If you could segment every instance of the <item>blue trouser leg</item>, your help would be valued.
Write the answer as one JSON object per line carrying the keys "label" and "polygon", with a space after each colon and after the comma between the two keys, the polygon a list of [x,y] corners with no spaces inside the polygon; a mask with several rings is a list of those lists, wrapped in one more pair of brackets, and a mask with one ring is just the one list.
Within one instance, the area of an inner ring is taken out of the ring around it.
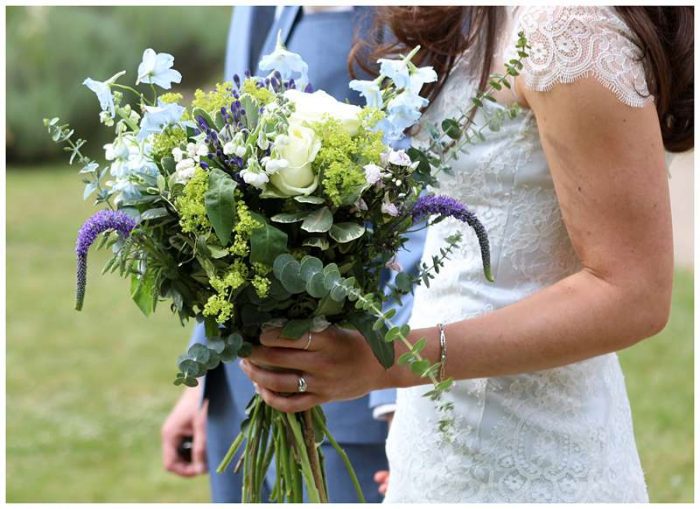
{"label": "blue trouser leg", "polygon": [[[207,453],[208,469],[210,473],[210,485],[212,501],[219,503],[237,503],[241,502],[242,477],[240,473],[234,473],[233,469],[240,458],[243,448],[240,448],[233,461],[224,473],[218,474],[216,469],[240,430],[241,417],[235,412],[223,369],[216,369],[207,374],[207,395],[209,402],[207,424]],[[269,477],[263,488],[263,500],[267,501],[269,497]]]}
{"label": "blue trouser leg", "polygon": [[[383,444],[341,444],[348,456],[358,477],[366,501],[370,503],[380,503],[384,497],[378,492],[378,485],[374,482],[373,477],[376,471],[388,469],[386,456]],[[345,466],[341,458],[329,444],[324,443],[322,447],[327,475],[327,482],[330,502],[341,503],[358,503],[358,498]]]}

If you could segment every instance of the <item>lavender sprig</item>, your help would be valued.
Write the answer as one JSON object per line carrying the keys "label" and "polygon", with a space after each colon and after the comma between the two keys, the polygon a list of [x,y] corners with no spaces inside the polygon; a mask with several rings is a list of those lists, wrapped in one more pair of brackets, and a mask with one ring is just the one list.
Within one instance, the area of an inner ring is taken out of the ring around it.
{"label": "lavender sprig", "polygon": [[108,230],[115,230],[124,238],[128,237],[137,224],[135,220],[123,212],[110,210],[100,210],[85,221],[79,230],[76,245],[77,265],[76,310],[82,310],[86,287],[87,267],[87,256],[89,248],[100,234]]}
{"label": "lavender sprig", "polygon": [[448,217],[452,217],[462,222],[467,223],[474,231],[479,241],[484,272],[486,279],[493,283],[494,280],[491,269],[490,256],[490,249],[488,236],[484,227],[475,214],[458,201],[448,196],[442,195],[424,195],[417,200],[412,211],[412,215],[415,223],[426,216],[437,215],[444,218]]}

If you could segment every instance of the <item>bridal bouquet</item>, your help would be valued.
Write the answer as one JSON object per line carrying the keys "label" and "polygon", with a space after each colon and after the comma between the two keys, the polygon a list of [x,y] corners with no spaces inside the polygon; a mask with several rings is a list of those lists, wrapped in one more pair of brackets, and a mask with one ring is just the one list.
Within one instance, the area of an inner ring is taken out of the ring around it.
{"label": "bridal bouquet", "polygon": [[[390,320],[396,311],[382,309],[386,298],[380,287],[380,272],[387,268],[400,271],[394,255],[406,241],[405,234],[423,218],[455,217],[473,228],[480,243],[486,277],[490,279],[488,238],[478,219],[461,204],[446,197],[421,194],[427,184],[433,184],[436,171],[449,170],[448,159],[483,134],[469,123],[470,111],[431,128],[431,146],[394,151],[390,145],[418,121],[428,101],[419,94],[424,84],[438,79],[431,67],[416,67],[411,61],[418,49],[397,60],[380,60],[380,76],[374,81],[354,81],[349,84],[368,100],[365,108],[339,102],[324,92],[311,90],[305,61],[279,44],[259,65],[269,75],[237,77],[206,92],[197,90],[188,106],[179,93],[157,93],[181,81],[171,55],[145,50],[135,83],[148,85],[146,93],[119,82],[126,70],[104,81],[85,79],[84,84],[98,96],[101,123],[115,131],[115,139],[104,147],[106,164],[93,161],[80,151],[86,142],[56,118],[44,121],[55,142],[65,144],[72,164],[79,163],[85,184],[84,198],[94,195],[102,209],[85,222],[77,237],[77,309],[83,308],[88,248],[98,239],[114,253],[102,272],[117,272],[131,281],[131,297],[146,315],[154,311],[158,302],[165,299],[183,323],[192,317],[205,323],[207,343],[193,345],[179,358],[175,384],[193,386],[210,368],[249,354],[264,326],[281,326],[283,336],[294,342],[331,325],[355,328],[365,337],[380,364],[388,368],[395,362],[392,341],[404,341],[411,351],[397,360],[435,384],[429,396],[437,401],[452,381],[437,379],[438,366],[420,356],[425,340],[412,345],[407,341],[408,325],[396,326]],[[236,467],[244,471],[243,501],[261,502],[262,481],[273,460],[278,476],[271,500],[302,502],[304,484],[311,502],[328,501],[319,444],[326,438],[343,457],[362,501],[361,491],[348,459],[328,431],[321,408],[290,415],[272,409],[257,396],[249,403],[247,420],[219,469],[223,472],[244,442],[246,447]],[[398,298],[434,276],[461,239],[455,234],[441,254],[415,274],[400,272],[386,294]],[[507,76],[493,75],[491,89],[506,86],[522,65],[513,59]],[[474,98],[473,109],[494,98],[486,91]],[[521,39],[519,47],[523,57],[526,43]]]}

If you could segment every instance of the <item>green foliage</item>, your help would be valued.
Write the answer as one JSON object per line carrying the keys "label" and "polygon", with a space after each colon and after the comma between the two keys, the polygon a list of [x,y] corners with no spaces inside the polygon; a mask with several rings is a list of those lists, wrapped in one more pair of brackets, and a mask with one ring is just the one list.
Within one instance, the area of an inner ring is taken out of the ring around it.
{"label": "green foliage", "polygon": [[229,108],[232,101],[232,86],[231,82],[225,82],[221,83],[216,83],[214,90],[204,92],[201,88],[196,90],[191,105],[192,109],[199,108],[211,115],[219,111],[222,107]]}
{"label": "green foliage", "polygon": [[208,232],[211,226],[207,217],[207,209],[205,205],[205,195],[208,191],[209,185],[209,173],[198,167],[197,167],[193,176],[184,187],[183,194],[179,196],[176,202],[180,216],[180,225],[183,231],[192,233],[203,232]]}
{"label": "green foliage", "polygon": [[379,162],[380,155],[383,150],[382,137],[381,132],[373,132],[361,127],[357,136],[351,137],[338,121],[334,119],[328,119],[317,124],[314,129],[322,140],[322,146],[313,163],[314,172],[321,175],[321,182],[324,192],[333,205],[337,206],[353,204],[359,197],[366,184],[365,173],[362,167],[367,164]]}
{"label": "green foliage", "polygon": [[[246,94],[255,100],[258,105],[263,106],[271,102],[275,99],[274,93],[266,87],[257,87],[256,80],[249,78],[243,81],[241,88],[242,94]],[[249,110],[246,107],[246,112]]]}
{"label": "green foliage", "polygon": [[[154,361],[173,359],[185,348],[192,324],[183,329],[163,306],[147,319],[130,301],[123,279],[111,276],[97,277],[109,252],[95,251],[89,275],[94,285],[89,304],[91,313],[76,313],[72,308],[75,229],[94,209],[88,201],[55,198],[80,195],[82,188],[73,171],[62,171],[60,166],[32,168],[31,173],[10,168],[7,174],[7,431],[7,502],[206,502],[210,498],[206,475],[184,481],[161,469],[159,428],[181,391],[167,386],[172,377],[172,363]],[[670,322],[663,332],[620,353],[635,424],[635,434],[652,502],[690,502],[694,499],[693,414],[693,332],[694,326],[693,271],[677,270]],[[42,207],[27,207],[27,203],[41,203]]]}
{"label": "green foliage", "polygon": [[[185,7],[181,6],[157,7],[112,6],[108,7],[84,6],[77,7],[30,6],[7,8],[6,42],[7,46],[7,137],[8,161],[24,162],[58,156],[60,150],[42,134],[41,117],[54,114],[68,122],[82,135],[92,133],[89,149],[93,155],[101,151],[103,144],[109,141],[107,130],[97,130],[99,107],[94,94],[80,84],[88,76],[99,80],[108,78],[117,70],[125,69],[128,73],[126,82],[135,83],[137,67],[146,48],[174,54],[176,67],[183,75],[182,87],[189,89],[204,85],[212,76],[221,77],[231,7]],[[142,89],[150,94],[149,86]]]}
{"label": "green foliage", "polygon": [[328,207],[324,207],[312,212],[306,216],[301,225],[301,229],[311,233],[324,233],[331,229],[333,222],[333,215]]}
{"label": "green foliage", "polygon": [[233,230],[236,212],[235,211],[235,201],[234,192],[237,185],[229,175],[223,171],[217,168],[212,168],[209,173],[207,192],[203,193],[207,216],[214,229],[214,230],[222,245],[227,245],[230,239]]}
{"label": "green foliage", "polygon": [[262,217],[255,215],[259,218],[257,222],[263,226],[254,230],[250,235],[250,259],[252,263],[257,263],[271,267],[278,255],[287,252],[287,234],[280,230],[268,224]]}
{"label": "green foliage", "polygon": [[159,161],[165,157],[171,157],[173,149],[182,145],[186,145],[187,141],[187,136],[185,131],[181,128],[177,126],[169,126],[161,133],[155,135],[153,139],[152,150],[152,156],[155,161]]}

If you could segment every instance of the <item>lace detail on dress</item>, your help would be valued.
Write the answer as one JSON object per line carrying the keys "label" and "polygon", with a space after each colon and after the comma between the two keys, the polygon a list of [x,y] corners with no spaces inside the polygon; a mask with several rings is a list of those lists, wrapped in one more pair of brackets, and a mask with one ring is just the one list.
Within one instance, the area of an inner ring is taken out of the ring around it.
{"label": "lace detail on dress", "polygon": [[640,50],[633,41],[631,31],[622,20],[618,18],[611,7],[568,6],[546,7],[525,7],[517,23],[518,31],[523,30],[531,47],[529,57],[525,59],[522,76],[527,86],[535,91],[547,91],[559,83],[570,83],[582,77],[594,76],[600,83],[615,93],[622,102],[633,107],[641,107],[653,99],[648,90]]}
{"label": "lace detail on dress", "polygon": [[[426,386],[398,390],[397,407],[386,445],[392,475],[385,502],[642,502],[648,499],[635,443],[630,411],[620,367],[615,353],[556,368],[531,373],[458,381],[445,397],[454,404],[454,425],[447,437],[437,431],[440,416],[431,400],[424,397]],[[460,229],[464,234],[464,242],[427,288],[417,287],[410,324],[414,329],[463,320],[507,306],[579,270],[580,263],[570,242],[532,111],[513,119],[507,119],[499,132],[487,132],[485,141],[471,147],[452,162],[452,172],[439,174],[436,192],[451,195],[475,211],[487,230],[491,244],[495,284],[484,280],[478,246],[471,231],[461,223],[447,219],[428,228],[423,262],[438,254],[445,237]],[[455,114],[456,105],[468,105],[477,85],[466,57],[457,62],[443,89],[420,122],[430,124]],[[571,29],[573,41],[582,30],[574,21],[571,8],[564,26],[559,28],[560,39]],[[487,116],[480,110],[474,120],[483,126]],[[425,144],[428,137],[424,128],[415,139]],[[547,26],[558,26],[551,10]],[[448,341],[470,341],[449,334]],[[484,108],[504,108],[500,104],[488,103]]]}

